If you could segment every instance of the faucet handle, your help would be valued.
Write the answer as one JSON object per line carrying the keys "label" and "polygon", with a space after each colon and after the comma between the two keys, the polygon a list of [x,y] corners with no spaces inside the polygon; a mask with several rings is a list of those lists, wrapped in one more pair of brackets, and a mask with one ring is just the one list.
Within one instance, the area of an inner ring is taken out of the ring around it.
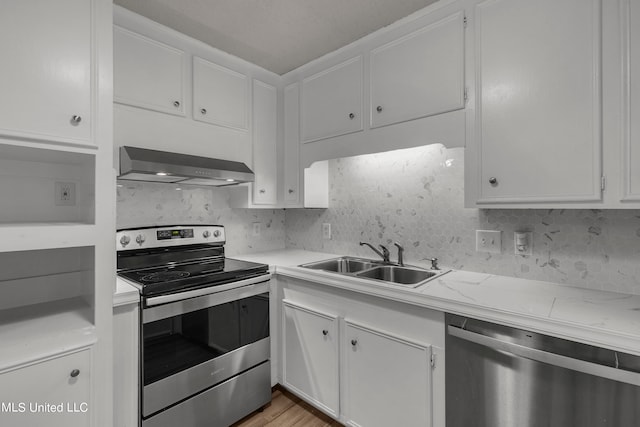
{"label": "faucet handle", "polygon": [[383,258],[384,262],[390,262],[390,252],[384,245],[380,244],[379,246],[381,249],[383,254]]}
{"label": "faucet handle", "polygon": [[438,266],[438,259],[434,257],[430,259],[431,263],[431,269],[434,270],[440,270],[440,268]]}

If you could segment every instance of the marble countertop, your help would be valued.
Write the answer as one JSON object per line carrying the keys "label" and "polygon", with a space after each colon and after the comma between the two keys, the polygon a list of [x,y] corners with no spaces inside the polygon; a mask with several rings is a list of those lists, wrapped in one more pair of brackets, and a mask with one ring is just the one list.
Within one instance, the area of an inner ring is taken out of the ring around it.
{"label": "marble countertop", "polygon": [[277,274],[318,282],[331,286],[453,313],[522,328],[563,338],[634,354],[640,355],[640,295],[633,295],[591,290],[552,283],[463,271],[451,271],[416,288],[412,288],[318,270],[306,269],[298,265],[336,257],[341,255],[287,249],[243,255],[232,256],[232,258],[269,264]]}

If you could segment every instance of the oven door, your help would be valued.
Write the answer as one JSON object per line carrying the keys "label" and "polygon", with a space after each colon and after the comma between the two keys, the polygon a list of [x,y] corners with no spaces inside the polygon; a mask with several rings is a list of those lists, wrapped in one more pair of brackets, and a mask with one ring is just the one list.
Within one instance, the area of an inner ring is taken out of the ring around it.
{"label": "oven door", "polygon": [[214,386],[268,360],[270,353],[269,322],[269,275],[238,282],[239,287],[215,293],[215,288],[211,288],[212,293],[143,309],[142,320],[142,414],[144,418]]}

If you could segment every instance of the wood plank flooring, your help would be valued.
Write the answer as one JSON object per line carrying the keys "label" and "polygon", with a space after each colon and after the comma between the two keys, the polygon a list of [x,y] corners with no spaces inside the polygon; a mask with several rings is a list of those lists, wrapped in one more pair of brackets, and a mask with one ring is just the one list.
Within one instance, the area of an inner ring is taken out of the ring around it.
{"label": "wood plank flooring", "polygon": [[272,393],[272,402],[261,412],[255,412],[236,423],[231,427],[342,427],[342,425],[287,391],[279,387],[275,387]]}

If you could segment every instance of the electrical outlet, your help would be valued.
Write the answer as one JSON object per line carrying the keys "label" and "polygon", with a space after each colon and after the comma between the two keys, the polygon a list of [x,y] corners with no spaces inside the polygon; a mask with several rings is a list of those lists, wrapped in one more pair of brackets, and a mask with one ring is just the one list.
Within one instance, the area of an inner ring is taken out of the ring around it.
{"label": "electrical outlet", "polygon": [[253,225],[253,231],[252,233],[254,237],[259,237],[261,233],[261,223],[259,222],[254,222]]}
{"label": "electrical outlet", "polygon": [[327,240],[331,239],[331,224],[329,223],[323,223],[322,226],[322,235],[323,239]]}
{"label": "electrical outlet", "polygon": [[518,231],[514,233],[514,248],[515,254],[523,256],[528,256],[532,255],[533,239],[533,233],[525,231]]}
{"label": "electrical outlet", "polygon": [[75,183],[71,182],[55,182],[55,206],[75,206],[76,202],[76,187]]}
{"label": "electrical outlet", "polygon": [[476,251],[479,252],[497,253],[501,253],[501,231],[497,230],[476,230]]}

